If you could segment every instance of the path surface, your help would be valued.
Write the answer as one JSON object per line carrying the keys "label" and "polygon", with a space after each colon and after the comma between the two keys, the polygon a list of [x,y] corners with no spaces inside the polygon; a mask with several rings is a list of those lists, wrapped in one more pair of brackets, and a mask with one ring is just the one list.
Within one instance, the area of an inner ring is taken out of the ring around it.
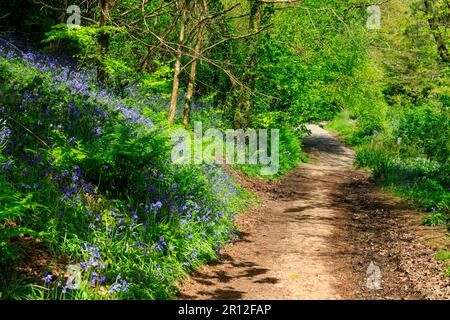
{"label": "path surface", "polygon": [[[352,168],[354,153],[318,126],[311,125],[312,134],[304,140],[304,149],[310,156],[312,161],[291,172],[278,182],[258,192],[264,199],[264,206],[254,210],[240,217],[238,222],[242,231],[238,242],[222,254],[220,263],[206,266],[194,273],[181,289],[181,297],[187,299],[347,299],[386,298],[397,299],[450,297],[448,279],[441,276],[442,267],[433,258],[433,252],[420,243],[414,243],[406,228],[397,223],[406,210],[394,201],[384,197],[375,186],[367,181],[368,175]],[[421,283],[423,270],[417,275],[415,264],[404,264],[402,256],[410,254],[411,244],[423,258],[410,257],[405,259],[424,260],[428,273],[437,275],[421,287],[413,281]],[[369,290],[366,285],[366,271],[372,261],[381,268],[383,290]]]}

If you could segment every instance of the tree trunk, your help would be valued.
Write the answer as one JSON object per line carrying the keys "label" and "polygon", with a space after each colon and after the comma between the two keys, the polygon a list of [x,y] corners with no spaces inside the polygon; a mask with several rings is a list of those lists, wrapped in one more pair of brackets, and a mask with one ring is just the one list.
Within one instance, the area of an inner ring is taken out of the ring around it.
{"label": "tree trunk", "polygon": [[[97,81],[101,83],[105,83],[107,79],[107,73],[104,66],[104,56],[108,49],[109,43],[109,33],[102,31],[99,36],[98,43],[99,57],[97,67]],[[109,0],[100,0],[100,4],[101,12],[100,22],[99,26],[102,27],[106,26],[107,22],[109,19]]]}
{"label": "tree trunk", "polygon": [[[185,125],[189,124],[190,120],[190,115],[193,93],[194,93],[196,77],[196,68],[203,39],[205,27],[204,24],[199,26],[199,32],[198,30],[194,51],[195,49],[193,60],[191,64],[189,79],[185,101],[183,113],[183,124]],[[199,19],[201,20],[205,18],[207,13],[207,5],[206,0],[202,0],[202,13]]]}
{"label": "tree trunk", "polygon": [[[189,123],[190,119],[190,112],[195,84],[196,76],[196,68],[198,57],[199,56],[195,53],[195,57],[191,64],[189,79],[185,101],[183,113],[183,124],[187,125]],[[196,41],[195,50],[195,52],[199,52],[201,48],[201,44],[202,42],[201,37],[203,36],[199,35]]]}
{"label": "tree trunk", "polygon": [[[259,28],[261,15],[261,5],[259,0],[250,0],[249,28],[249,32],[255,32]],[[248,83],[250,88],[254,89],[255,80],[254,79],[254,75],[253,71],[256,66],[257,62],[257,58],[255,50],[256,45],[255,47],[254,43],[250,43],[249,47],[251,52],[250,63],[250,71]],[[251,38],[250,41],[254,41]]]}
{"label": "tree trunk", "polygon": [[[249,122],[251,110],[251,103],[250,98],[245,98],[241,96],[238,99],[237,107],[236,107],[234,115],[233,125],[235,129],[240,128],[246,127]],[[251,91],[255,92],[255,76],[254,71],[257,65],[256,39],[252,37],[248,41],[248,50],[250,54],[249,62],[250,66],[248,72],[248,85]],[[260,26],[261,20],[261,2],[258,0],[249,0],[249,33],[257,31]],[[244,91],[243,87],[240,91]]]}
{"label": "tree trunk", "polygon": [[439,25],[434,10],[434,4],[433,0],[424,0],[425,9],[426,9],[428,23],[435,40],[437,47],[438,52],[441,58],[445,62],[450,63],[450,55],[447,47],[445,42],[439,29]]}
{"label": "tree trunk", "polygon": [[178,41],[178,45],[175,59],[174,72],[172,92],[171,101],[169,111],[169,124],[173,124],[176,112],[176,107],[179,88],[179,79],[181,67],[182,47],[184,39],[185,25],[187,17],[187,6],[188,5],[179,0],[178,6],[182,11],[182,15],[180,23],[180,28]]}

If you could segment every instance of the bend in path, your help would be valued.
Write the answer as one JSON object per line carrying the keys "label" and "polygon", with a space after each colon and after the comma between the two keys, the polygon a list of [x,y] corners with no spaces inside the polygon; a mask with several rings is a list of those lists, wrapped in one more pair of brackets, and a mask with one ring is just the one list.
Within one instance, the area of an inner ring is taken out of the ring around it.
{"label": "bend in path", "polygon": [[[304,164],[283,177],[271,192],[268,200],[260,211],[247,213],[240,218],[242,230],[239,241],[222,255],[220,263],[205,266],[192,274],[191,278],[182,286],[181,297],[188,299],[335,299],[390,298],[397,299],[422,298],[423,294],[419,292],[395,252],[389,252],[390,244],[385,241],[401,241],[392,237],[392,231],[384,224],[389,223],[396,225],[395,214],[386,217],[386,213],[399,212],[397,205],[383,198],[372,184],[367,182],[367,175],[352,168],[354,152],[339,142],[326,131],[315,125],[310,125],[312,134],[303,140],[304,150],[311,156],[311,163]],[[383,277],[383,290],[368,290],[366,284],[366,269],[372,261],[380,265]],[[445,279],[437,277],[434,285],[441,286],[440,295],[447,296]]]}

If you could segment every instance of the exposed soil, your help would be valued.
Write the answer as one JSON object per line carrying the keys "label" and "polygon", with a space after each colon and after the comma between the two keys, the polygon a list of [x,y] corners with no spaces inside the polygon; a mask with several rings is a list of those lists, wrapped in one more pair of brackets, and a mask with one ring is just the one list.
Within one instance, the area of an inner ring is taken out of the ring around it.
{"label": "exposed soil", "polygon": [[69,258],[65,256],[55,256],[45,244],[40,239],[29,236],[12,237],[11,241],[14,246],[17,257],[8,266],[10,270],[18,276],[21,276],[31,278],[39,278],[42,280],[45,273],[51,271],[53,275],[57,276],[64,273],[63,271],[69,262]]}
{"label": "exposed soil", "polygon": [[[352,168],[354,153],[320,127],[311,125],[312,135],[304,139],[304,150],[311,156],[311,162],[300,166],[275,183],[247,181],[246,185],[257,193],[263,202],[239,217],[240,241],[222,251],[220,263],[205,266],[192,274],[182,287],[180,297],[186,299],[440,299],[450,299],[450,278],[446,277],[443,264],[435,259],[435,246],[448,248],[443,228],[420,227],[420,213],[410,210],[404,202],[382,193],[370,180],[368,174]],[[367,285],[367,270],[372,261],[381,271],[381,289],[369,289]]]}

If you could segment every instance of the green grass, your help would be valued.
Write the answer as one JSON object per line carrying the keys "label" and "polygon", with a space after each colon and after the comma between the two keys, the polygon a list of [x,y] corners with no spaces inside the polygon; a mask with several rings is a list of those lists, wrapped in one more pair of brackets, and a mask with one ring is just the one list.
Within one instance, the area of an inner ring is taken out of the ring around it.
{"label": "green grass", "polygon": [[449,276],[450,278],[450,251],[440,251],[436,253],[436,257],[437,259],[446,263],[447,276]]}
{"label": "green grass", "polygon": [[325,126],[326,129],[334,133],[338,134],[339,138],[345,143],[349,145],[353,145],[353,140],[352,140],[354,132],[356,131],[356,127],[344,113],[340,113],[331,121]]}

